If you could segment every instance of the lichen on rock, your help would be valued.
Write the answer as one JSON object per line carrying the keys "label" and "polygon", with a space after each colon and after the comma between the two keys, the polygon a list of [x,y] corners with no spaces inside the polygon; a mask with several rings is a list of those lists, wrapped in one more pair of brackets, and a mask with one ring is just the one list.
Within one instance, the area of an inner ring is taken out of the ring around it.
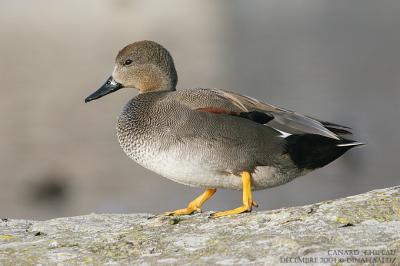
{"label": "lichen on rock", "polygon": [[178,218],[158,216],[147,214],[93,214],[82,216],[39,221],[4,219],[0,220],[0,265],[39,264],[59,264],[63,265],[78,264],[102,264],[106,263],[129,264],[217,264],[258,264],[301,263],[338,264],[385,263],[400,264],[400,187],[392,187],[345,198],[299,207],[294,207],[268,211],[262,211],[214,219],[209,218],[209,213],[202,213]]}

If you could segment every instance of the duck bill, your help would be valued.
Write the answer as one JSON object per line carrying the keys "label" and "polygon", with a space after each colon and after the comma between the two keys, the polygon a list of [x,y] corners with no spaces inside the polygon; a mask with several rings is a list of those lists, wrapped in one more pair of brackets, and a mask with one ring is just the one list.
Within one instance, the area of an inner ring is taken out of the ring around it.
{"label": "duck bill", "polygon": [[85,103],[89,102],[96,99],[100,98],[106,95],[116,91],[124,87],[119,83],[114,80],[112,76],[107,79],[107,80],[99,89],[90,95],[85,99]]}

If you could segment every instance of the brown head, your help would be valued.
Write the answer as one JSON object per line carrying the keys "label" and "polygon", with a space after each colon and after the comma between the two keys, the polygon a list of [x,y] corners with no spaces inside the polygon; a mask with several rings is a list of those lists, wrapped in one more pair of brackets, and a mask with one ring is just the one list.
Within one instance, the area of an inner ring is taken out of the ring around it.
{"label": "brown head", "polygon": [[85,102],[97,99],[122,88],[134,88],[138,89],[139,93],[143,93],[155,91],[171,91],[175,90],[177,82],[177,75],[172,57],[166,49],[158,43],[151,41],[140,41],[131,44],[123,48],[118,54],[115,61],[115,66],[112,75],[101,88],[86,98]]}

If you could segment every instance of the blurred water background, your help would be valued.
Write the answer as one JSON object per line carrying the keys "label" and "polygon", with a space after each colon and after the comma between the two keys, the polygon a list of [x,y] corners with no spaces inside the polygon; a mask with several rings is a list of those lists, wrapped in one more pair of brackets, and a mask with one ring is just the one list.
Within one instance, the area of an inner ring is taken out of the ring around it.
{"label": "blurred water background", "polygon": [[[308,0],[240,1],[186,1],[74,0],[54,1],[48,0],[26,1],[0,0],[0,7],[0,205],[0,217],[41,219],[98,212],[159,212],[183,207],[201,191],[172,182],[141,167],[129,159],[118,146],[115,129],[116,118],[124,104],[137,93],[132,90],[123,90],[90,104],[84,104],[83,99],[100,86],[111,73],[115,56],[119,49],[132,42],[147,39],[162,43],[173,55],[179,75],[178,88],[211,87],[227,89],[325,120],[353,126],[358,140],[368,143],[367,147],[353,150],[328,166],[280,187],[254,193],[261,210],[300,205],[359,193],[373,189],[400,184],[398,171],[400,120],[400,1],[355,0],[351,1]],[[205,205],[205,209],[219,210],[235,207],[241,203],[241,192],[222,190]]]}

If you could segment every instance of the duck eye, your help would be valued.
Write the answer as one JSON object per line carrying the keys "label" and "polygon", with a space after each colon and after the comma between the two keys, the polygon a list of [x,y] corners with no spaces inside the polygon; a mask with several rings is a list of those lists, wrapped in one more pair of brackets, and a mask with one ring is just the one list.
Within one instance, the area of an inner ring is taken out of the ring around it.
{"label": "duck eye", "polygon": [[131,59],[127,59],[124,63],[124,65],[129,65],[133,62],[132,61]]}

